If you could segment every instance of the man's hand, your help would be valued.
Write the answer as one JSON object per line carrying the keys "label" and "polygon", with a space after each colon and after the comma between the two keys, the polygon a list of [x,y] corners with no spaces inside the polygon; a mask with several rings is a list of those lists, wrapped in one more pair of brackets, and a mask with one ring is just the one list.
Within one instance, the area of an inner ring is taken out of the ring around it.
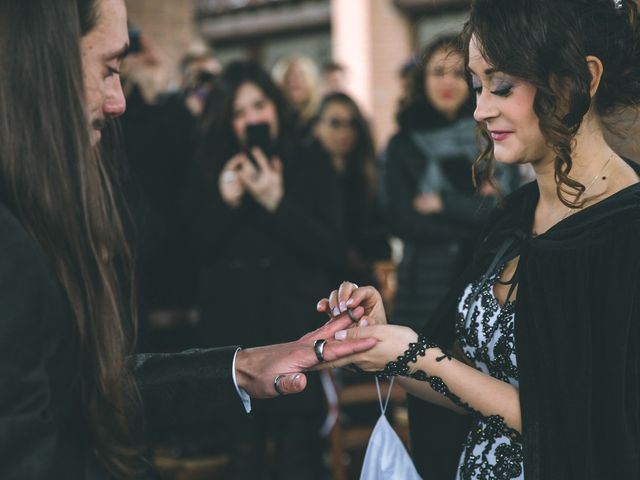
{"label": "man's hand", "polygon": [[[334,339],[335,333],[351,326],[351,320],[347,315],[339,318],[330,320],[327,324],[295,341],[287,343],[247,349],[239,351],[236,358],[236,370],[238,385],[246,391],[252,398],[270,398],[278,395],[274,387],[274,380],[279,375],[284,375],[280,380],[279,385],[281,392],[285,394],[300,393],[306,386],[306,376],[302,373],[316,366],[320,363],[314,351],[314,344],[316,340],[323,339],[327,340],[322,353],[326,362],[332,362],[368,350],[376,344],[376,340],[372,338],[339,341]],[[355,311],[361,316],[364,312],[361,307]]]}

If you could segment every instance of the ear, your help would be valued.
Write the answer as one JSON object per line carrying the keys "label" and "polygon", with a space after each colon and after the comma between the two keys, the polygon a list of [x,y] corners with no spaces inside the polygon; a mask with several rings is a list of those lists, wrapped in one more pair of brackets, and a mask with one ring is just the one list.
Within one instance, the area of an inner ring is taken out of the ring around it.
{"label": "ear", "polygon": [[604,68],[602,63],[600,59],[594,56],[589,55],[586,58],[587,65],[589,69],[591,76],[590,90],[590,94],[593,99],[597,91],[603,74]]}

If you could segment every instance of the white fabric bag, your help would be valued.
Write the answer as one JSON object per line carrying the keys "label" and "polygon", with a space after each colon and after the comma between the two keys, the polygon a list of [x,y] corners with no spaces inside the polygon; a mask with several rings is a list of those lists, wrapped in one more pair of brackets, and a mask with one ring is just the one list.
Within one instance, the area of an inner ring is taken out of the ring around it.
{"label": "white fabric bag", "polygon": [[389,423],[385,415],[393,384],[392,376],[386,400],[383,404],[378,378],[376,376],[376,384],[381,410],[381,415],[372,432],[365,455],[360,480],[422,480],[418,474],[409,455],[402,442]]}

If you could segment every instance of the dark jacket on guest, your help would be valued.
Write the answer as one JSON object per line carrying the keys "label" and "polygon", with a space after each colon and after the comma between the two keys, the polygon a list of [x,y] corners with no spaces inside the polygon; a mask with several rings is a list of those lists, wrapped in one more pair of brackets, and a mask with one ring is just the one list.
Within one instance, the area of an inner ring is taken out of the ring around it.
{"label": "dark jacket on guest", "polygon": [[[343,215],[345,223],[343,229],[344,235],[340,259],[331,275],[331,287],[336,288],[340,282],[347,280],[354,282],[360,285],[375,285],[376,280],[374,274],[373,265],[376,260],[388,260],[391,255],[388,239],[388,230],[383,210],[375,191],[367,184],[360,163],[348,157],[345,170],[340,174],[332,165],[333,171],[337,177]],[[315,140],[308,146],[315,156],[329,158],[329,154],[322,146],[319,141]]]}
{"label": "dark jacket on guest", "polygon": [[343,218],[337,179],[326,157],[316,150],[298,147],[283,159],[284,196],[275,212],[270,213],[246,193],[238,210],[231,208],[223,201],[217,186],[218,170],[215,175],[215,185],[204,187],[199,202],[194,237],[203,265],[200,291],[201,321],[199,338],[203,342],[224,342],[233,340],[247,346],[286,341],[301,335],[324,320],[314,311],[318,299],[326,295],[329,287],[328,272],[338,262],[342,240]]}
{"label": "dark jacket on guest", "polygon": [[[464,108],[459,117],[451,122],[426,103],[409,107],[400,117],[401,129],[390,141],[385,153],[385,183],[388,219],[392,230],[404,243],[403,257],[398,272],[398,287],[394,310],[394,322],[419,329],[433,312],[448,290],[457,266],[457,260],[464,242],[473,235],[486,219],[494,202],[474,193],[471,164],[479,152],[475,144],[475,129],[472,119]],[[437,192],[443,201],[443,211],[436,214],[420,214],[412,204],[419,193]]]}

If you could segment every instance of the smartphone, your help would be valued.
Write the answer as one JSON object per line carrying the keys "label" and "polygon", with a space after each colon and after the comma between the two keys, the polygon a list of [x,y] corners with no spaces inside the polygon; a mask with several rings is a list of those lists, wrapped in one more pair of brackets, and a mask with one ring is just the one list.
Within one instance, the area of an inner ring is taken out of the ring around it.
{"label": "smartphone", "polygon": [[270,160],[274,153],[273,145],[271,140],[270,129],[270,125],[267,123],[259,123],[247,125],[245,130],[246,148],[250,159],[257,167],[257,163],[251,154],[251,150],[256,147],[263,151],[267,158]]}

